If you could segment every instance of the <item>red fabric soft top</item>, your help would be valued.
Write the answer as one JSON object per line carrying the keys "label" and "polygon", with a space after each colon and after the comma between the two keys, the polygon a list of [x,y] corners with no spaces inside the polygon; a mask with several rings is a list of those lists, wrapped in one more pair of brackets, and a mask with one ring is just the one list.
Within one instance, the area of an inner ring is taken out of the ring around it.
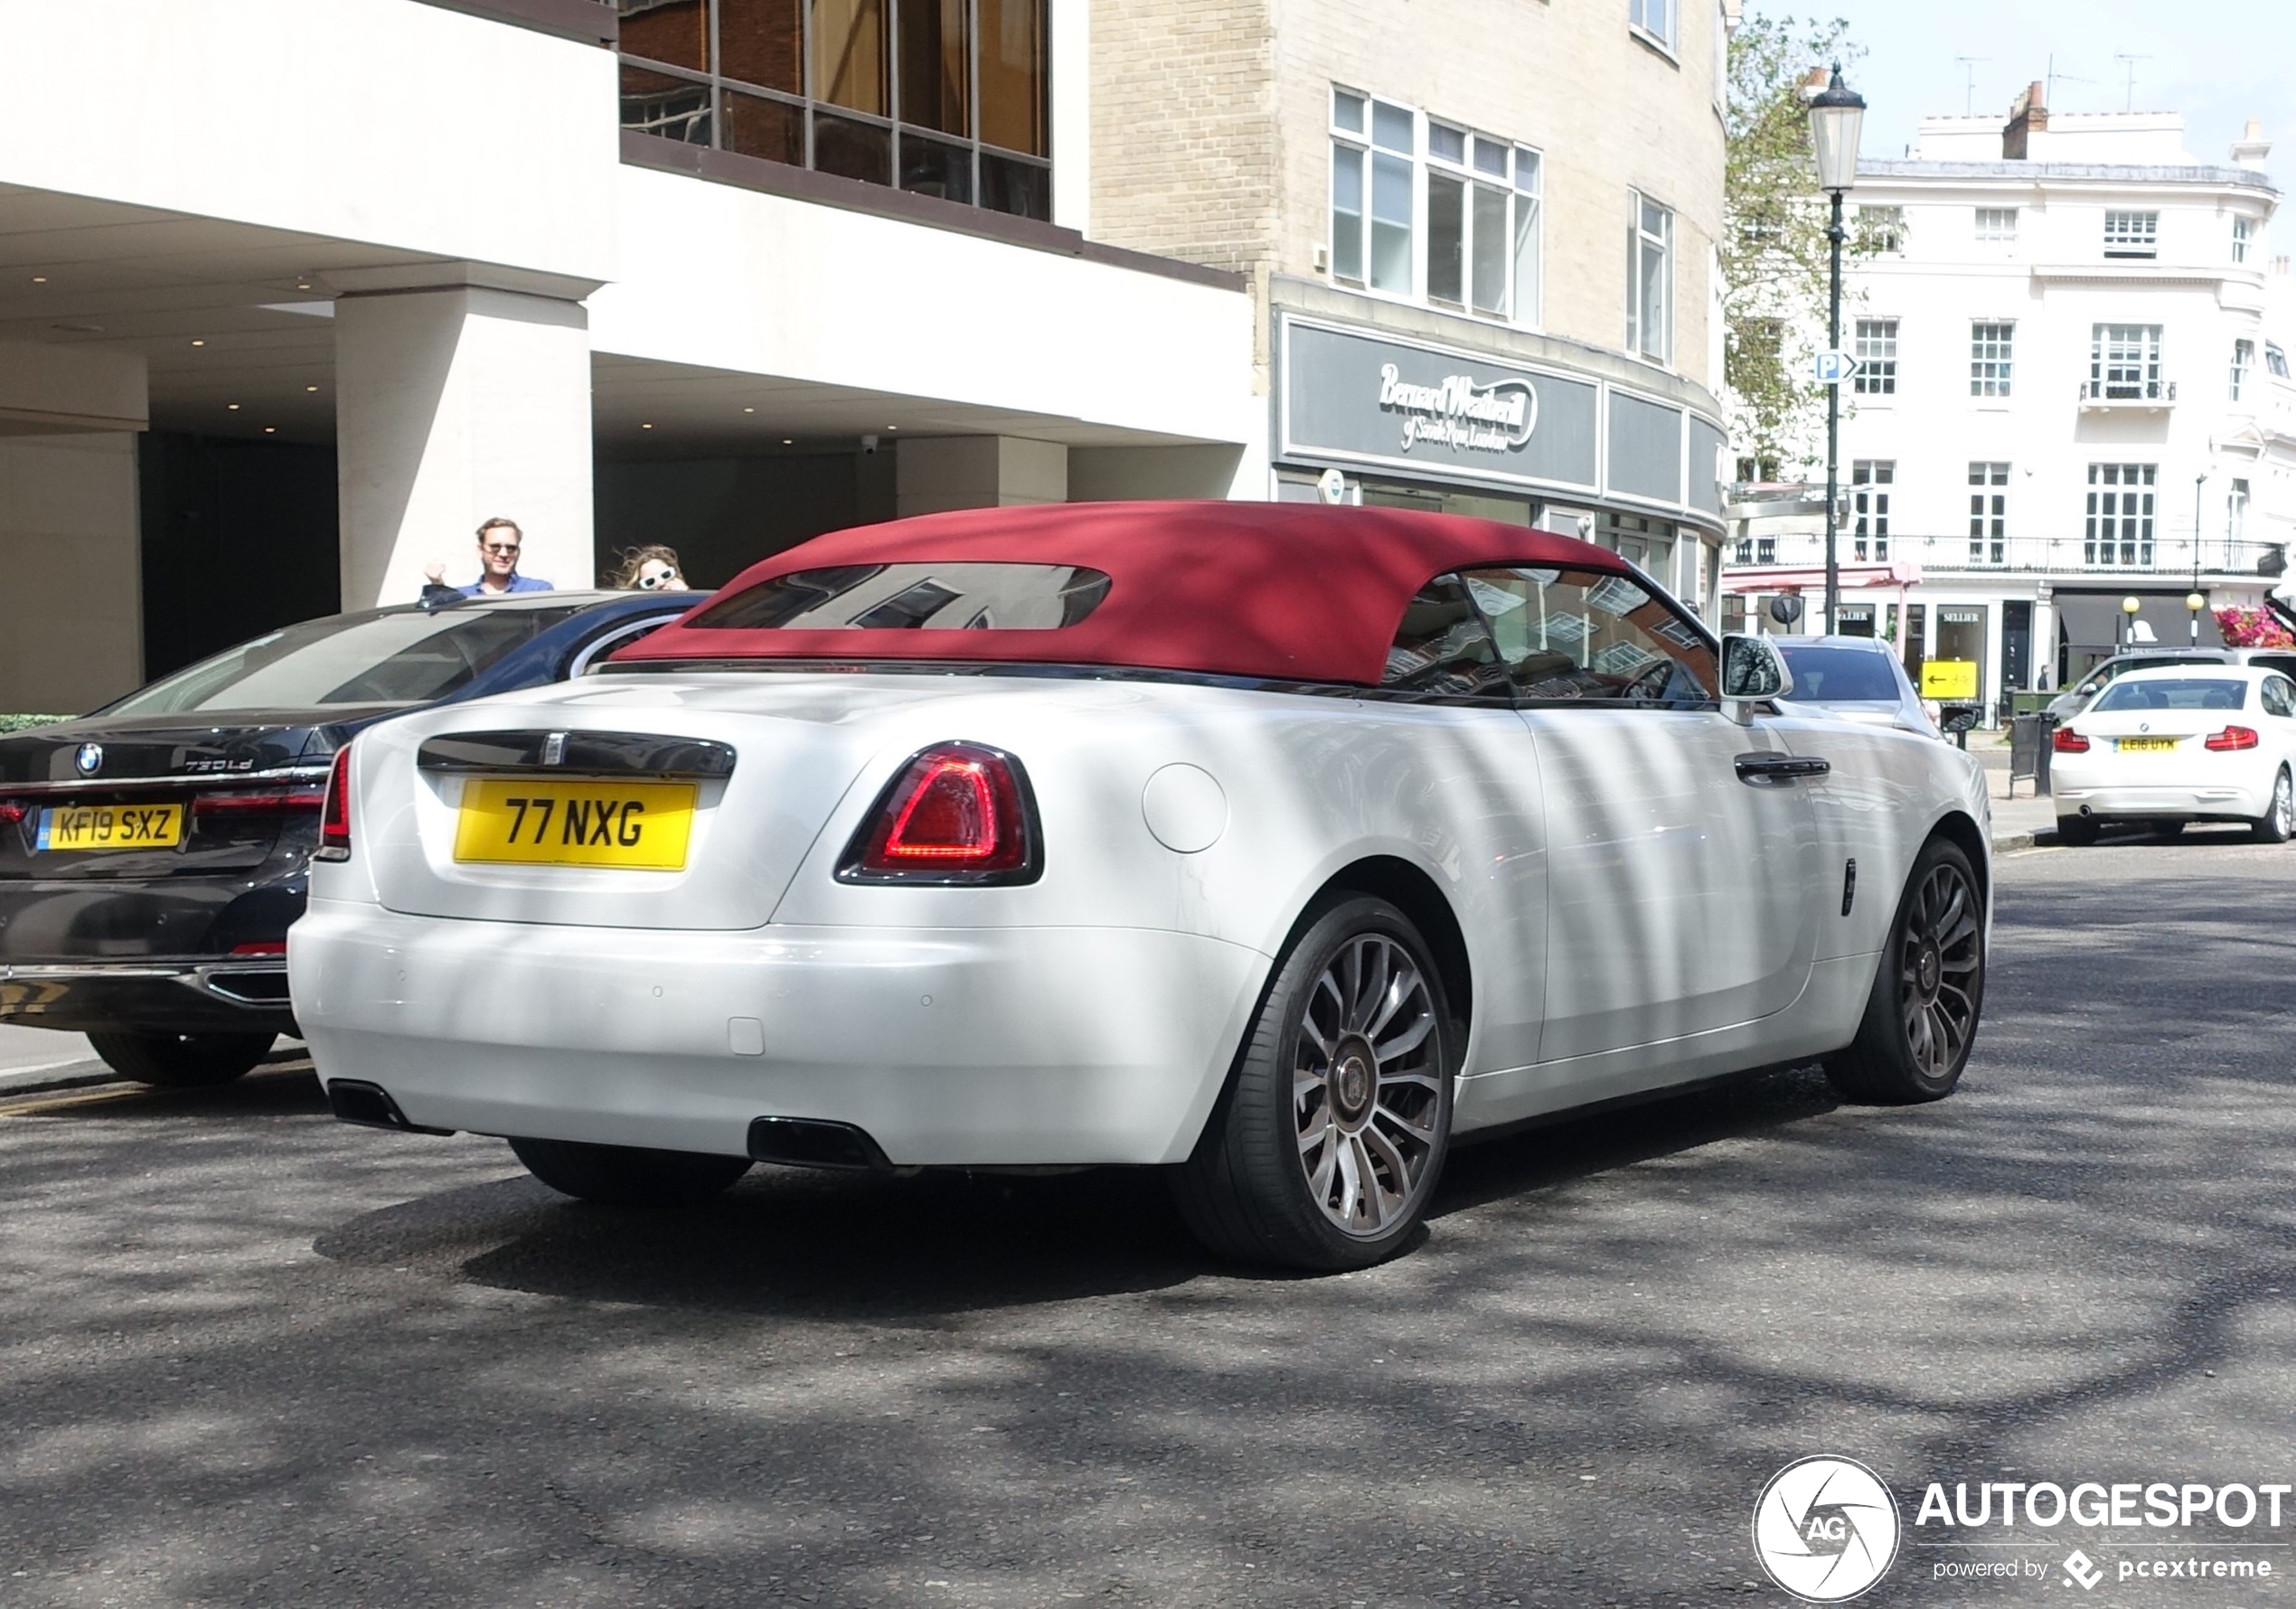
{"label": "red fabric soft top", "polygon": [[1162,669],[1261,678],[1378,685],[1406,605],[1425,581],[1449,569],[1498,564],[1565,565],[1624,574],[1617,555],[1572,537],[1494,522],[1407,511],[1273,503],[1156,502],[1053,504],[951,512],[831,532],[776,554],[739,574],[712,602],[777,576],[824,567],[896,562],[1002,562],[1087,566],[1112,578],[1106,597],[1079,624],[1057,629],[734,629],[693,627],[694,611],[612,656],[615,662],[801,658],[850,662],[1018,662]]}

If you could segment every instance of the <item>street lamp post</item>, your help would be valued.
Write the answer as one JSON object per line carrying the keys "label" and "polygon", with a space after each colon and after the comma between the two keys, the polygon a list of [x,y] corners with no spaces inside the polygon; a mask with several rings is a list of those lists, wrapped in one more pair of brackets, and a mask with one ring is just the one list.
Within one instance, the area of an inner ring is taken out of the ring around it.
{"label": "street lamp post", "polygon": [[2122,645],[2124,648],[2133,645],[2135,639],[2134,634],[2137,617],[2141,607],[2140,598],[2132,595],[2124,597],[2120,606],[2124,616],[2124,628]]}
{"label": "street lamp post", "polygon": [[2196,507],[2191,573],[2191,587],[2187,600],[2190,616],[2190,644],[2197,648],[2198,612],[2204,602],[2200,593],[2200,550],[2203,513],[2203,490],[2207,477],[2205,474],[2196,476]]}
{"label": "street lamp post", "polygon": [[2207,602],[2204,595],[2196,588],[2188,595],[2185,601],[2190,615],[2190,643],[2194,647],[2197,647],[2197,624],[2200,613]]}
{"label": "street lamp post", "polygon": [[[1838,61],[1832,66],[1830,84],[1808,102],[1812,147],[1820,187],[1830,194],[1830,294],[1829,351],[1840,351],[1841,341],[1841,260],[1844,240],[1843,197],[1854,184],[1865,101],[1844,84]],[[1829,635],[1836,632],[1839,603],[1838,545],[1839,511],[1838,447],[1840,407],[1840,381],[1828,384],[1825,571],[1825,629]]]}

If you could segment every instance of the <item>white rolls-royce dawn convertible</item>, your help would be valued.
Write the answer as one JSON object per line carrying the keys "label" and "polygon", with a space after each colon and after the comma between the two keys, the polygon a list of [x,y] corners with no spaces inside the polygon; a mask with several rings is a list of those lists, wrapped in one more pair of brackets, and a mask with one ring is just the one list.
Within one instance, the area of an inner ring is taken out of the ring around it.
{"label": "white rolls-royce dawn convertible", "polygon": [[418,713],[365,731],[337,758],[306,912],[288,938],[292,1000],[337,1116],[402,1129],[501,1134],[536,1177],[573,1196],[619,1202],[698,1200],[727,1188],[753,1162],[867,1169],[1164,1166],[1186,1220],[1219,1253],[1327,1270],[1368,1265],[1399,1247],[1425,1209],[1454,1139],[1776,1065],[1820,1059],[1846,1096],[1885,1103],[1943,1097],[1962,1075],[1982,1006],[1990,880],[1987,789],[1969,757],[1918,734],[1778,710],[1792,677],[1764,637],[1721,639],[1614,552],[1539,530],[1414,513],[1285,504],[1067,504],[938,514],[823,536],[757,564],[703,605],[577,681]]}

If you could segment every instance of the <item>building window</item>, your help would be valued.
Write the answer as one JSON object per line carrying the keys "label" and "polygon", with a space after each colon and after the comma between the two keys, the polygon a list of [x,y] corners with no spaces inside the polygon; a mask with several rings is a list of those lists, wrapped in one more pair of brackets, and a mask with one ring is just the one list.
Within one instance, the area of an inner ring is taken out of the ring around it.
{"label": "building window", "polygon": [[2274,377],[2284,380],[2291,378],[2290,369],[2283,351],[2277,343],[2266,343],[2265,359],[2268,373]]}
{"label": "building window", "polygon": [[[1419,161],[1421,117],[1415,109],[1336,88],[1332,97],[1332,176],[1331,267],[1333,278],[1404,297],[1420,292],[1436,305],[1535,324],[1540,297],[1540,154],[1430,118],[1425,119],[1425,161]],[[1415,201],[1425,177],[1425,263],[1414,254]]]}
{"label": "building window", "polygon": [[2092,364],[2085,395],[2091,400],[2160,400],[2164,394],[2160,378],[2161,325],[2095,325],[2093,328]]}
{"label": "building window", "polygon": [[2243,401],[2249,374],[2254,366],[2254,345],[2252,341],[2243,339],[2234,342],[2231,371],[2230,400],[2236,402]]}
{"label": "building window", "polygon": [[2018,209],[2013,208],[1978,208],[1975,212],[1975,239],[1981,242],[2014,242],[2018,237]]}
{"label": "building window", "polygon": [[2103,256],[2108,259],[2151,259],[2157,256],[2159,212],[2109,211],[2104,213]]}
{"label": "building window", "polygon": [[1865,395],[1891,395],[1896,392],[1898,319],[1859,319],[1855,322],[1854,354],[1858,365],[1853,382],[1855,392]]}
{"label": "building window", "polygon": [[2149,568],[2152,565],[2154,526],[2154,490],[2158,470],[2155,464],[2094,463],[2089,466],[2084,561],[2092,566]]}
{"label": "building window", "polygon": [[622,127],[1041,221],[1051,217],[1046,0],[618,0]]}
{"label": "building window", "polygon": [[2246,262],[2253,232],[2254,220],[2242,216],[2234,218],[2232,227],[2232,261],[2236,264]]}
{"label": "building window", "polygon": [[1630,191],[1630,221],[1628,231],[1628,312],[1626,345],[1628,352],[1661,364],[1670,357],[1671,285],[1671,250],[1674,217],[1672,212],[1637,192]]}
{"label": "building window", "polygon": [[1675,46],[1675,0],[1628,0],[1630,27],[1671,53]]}
{"label": "building window", "polygon": [[1903,206],[1859,206],[1857,216],[1858,229],[1863,242],[1872,251],[1883,254],[1898,254],[1904,252],[1906,230]]}
{"label": "building window", "polygon": [[[2248,480],[2236,478],[2232,481],[2226,502],[2226,536],[2229,543],[2237,544],[2244,539],[2245,521],[2250,503],[2250,490]],[[2226,554],[2226,568],[2249,568],[2235,551]]]}
{"label": "building window", "polygon": [[1895,476],[1895,461],[1854,460],[1851,475],[1854,558],[1859,561],[1887,561],[1890,528],[1890,504]]}
{"label": "building window", "polygon": [[1970,395],[1983,398],[2004,398],[2011,395],[2014,325],[2012,322],[1975,322],[1971,326]]}
{"label": "building window", "polygon": [[1337,89],[1332,97],[1333,167],[1332,270],[1336,278],[1369,285],[1371,288],[1407,297],[1414,290],[1412,240],[1417,118],[1410,108]]}
{"label": "building window", "polygon": [[1969,523],[1969,561],[1973,565],[1999,565],[2005,562],[2006,490],[2009,484],[2009,466],[2007,462],[1970,462],[1968,471],[1970,519]]}
{"label": "building window", "polygon": [[1727,10],[1721,0],[1716,0],[1711,15],[1713,81],[1712,94],[1714,108],[1727,118],[1729,84],[1729,54],[1730,24]]}

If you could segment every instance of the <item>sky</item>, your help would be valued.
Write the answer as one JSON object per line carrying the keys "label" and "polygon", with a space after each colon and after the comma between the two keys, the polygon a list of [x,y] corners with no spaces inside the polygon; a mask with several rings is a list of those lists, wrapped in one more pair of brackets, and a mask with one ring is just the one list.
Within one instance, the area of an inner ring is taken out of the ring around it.
{"label": "sky", "polygon": [[[1866,56],[1845,75],[1868,103],[1861,150],[1868,156],[1898,156],[1914,140],[1919,118],[1942,115],[2006,115],[2012,99],[2026,84],[2056,74],[2049,104],[2054,111],[2177,110],[2186,114],[2188,151],[2202,162],[2223,163],[2248,118],[2259,118],[2274,147],[2266,167],[2283,193],[2296,184],[2296,0],[1748,0],[1748,11],[1774,17],[1842,17]],[[2296,237],[2296,212],[2274,230],[2282,252]]]}

